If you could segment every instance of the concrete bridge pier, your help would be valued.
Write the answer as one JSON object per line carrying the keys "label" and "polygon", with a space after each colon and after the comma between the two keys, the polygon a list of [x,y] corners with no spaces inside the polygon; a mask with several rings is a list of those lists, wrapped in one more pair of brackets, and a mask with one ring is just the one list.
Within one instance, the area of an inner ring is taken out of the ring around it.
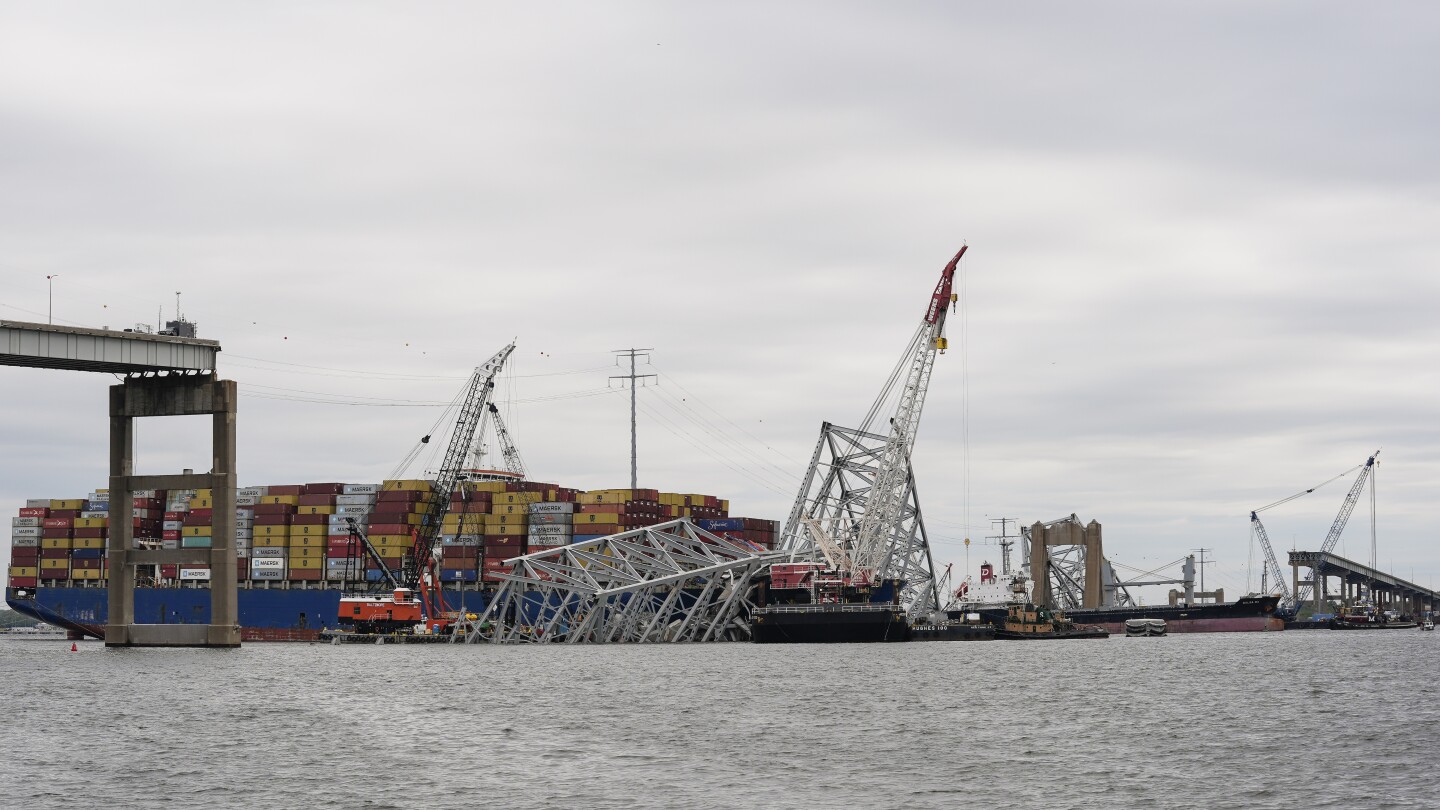
{"label": "concrete bridge pier", "polygon": [[[235,381],[219,380],[213,375],[174,375],[130,378],[110,388],[110,531],[107,545],[109,610],[105,644],[111,647],[240,647],[235,539],[236,448],[235,438],[237,393]],[[138,549],[134,539],[134,492],[138,490],[177,490],[207,488],[213,491],[212,538],[210,548]],[[212,415],[212,468],[208,474],[134,475],[135,418],[186,415]],[[134,610],[135,566],[155,564],[208,565],[210,572],[211,619],[208,625],[164,624],[136,624]]]}

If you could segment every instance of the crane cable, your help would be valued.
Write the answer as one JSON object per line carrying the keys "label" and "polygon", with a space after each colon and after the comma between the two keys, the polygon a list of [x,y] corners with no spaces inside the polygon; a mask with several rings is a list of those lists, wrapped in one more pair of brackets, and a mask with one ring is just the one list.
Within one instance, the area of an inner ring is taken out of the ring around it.
{"label": "crane cable", "polygon": [[1252,510],[1255,514],[1283,504],[1313,492],[1341,478],[1365,467],[1367,463],[1362,463],[1323,482],[1301,492],[1292,495],[1265,506]]}

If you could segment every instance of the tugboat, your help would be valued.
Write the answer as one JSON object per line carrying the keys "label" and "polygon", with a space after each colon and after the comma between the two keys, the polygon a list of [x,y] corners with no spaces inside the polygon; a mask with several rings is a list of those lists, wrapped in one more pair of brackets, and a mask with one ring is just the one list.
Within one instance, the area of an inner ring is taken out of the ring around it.
{"label": "tugboat", "polygon": [[[1111,633],[1103,628],[1094,626],[1077,626],[1062,614],[1024,600],[1007,604],[1005,617],[997,628],[995,638],[1007,640],[1108,638]],[[1023,593],[1024,583],[1018,580],[1014,586],[1017,593]]]}
{"label": "tugboat", "polygon": [[1363,595],[1353,603],[1344,606],[1330,623],[1330,628],[1335,630],[1376,629],[1414,629],[1421,625],[1406,617],[1379,610],[1367,596]]}

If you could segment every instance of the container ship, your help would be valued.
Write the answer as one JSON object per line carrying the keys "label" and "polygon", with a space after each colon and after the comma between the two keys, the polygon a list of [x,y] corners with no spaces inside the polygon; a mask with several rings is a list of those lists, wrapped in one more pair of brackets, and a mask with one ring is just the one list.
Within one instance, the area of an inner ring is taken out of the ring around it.
{"label": "container ship", "polygon": [[[397,576],[435,494],[432,481],[408,478],[375,484],[315,483],[241,488],[236,491],[236,542],[239,616],[243,640],[312,640],[342,624],[339,601],[346,595],[386,589],[384,567]],[[729,516],[729,501],[714,496],[643,489],[581,490],[494,473],[458,486],[439,531],[441,593],[448,609],[477,613],[485,608],[508,558],[686,516],[705,530],[764,549],[773,549],[778,527],[775,521]],[[11,559],[5,600],[13,610],[76,633],[103,638],[108,611],[106,552],[109,505],[108,491],[99,489],[82,498],[29,500],[11,520]],[[214,500],[209,490],[134,492],[134,538],[140,548],[209,548]],[[208,624],[210,616],[209,566],[138,566],[134,621],[145,624]],[[364,529],[379,557],[369,556],[350,529],[352,521]]]}

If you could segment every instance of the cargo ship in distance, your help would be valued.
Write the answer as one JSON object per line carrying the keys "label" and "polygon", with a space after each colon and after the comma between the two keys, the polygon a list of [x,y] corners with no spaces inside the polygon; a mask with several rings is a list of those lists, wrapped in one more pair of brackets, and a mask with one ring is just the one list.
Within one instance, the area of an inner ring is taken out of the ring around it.
{"label": "cargo ship in distance", "polygon": [[[1168,633],[1279,631],[1285,629],[1284,619],[1277,614],[1280,604],[1279,595],[1244,597],[1234,602],[1163,605],[1135,605],[1065,609],[1064,616],[1076,625],[1097,626],[1111,633],[1124,634],[1127,621],[1135,619],[1156,619],[1164,622]],[[950,606],[947,613],[956,620],[969,612],[977,612],[988,621],[999,623],[1005,620],[1009,605],[1016,601],[1026,599],[1022,576],[1013,574],[996,574],[989,562],[981,566],[980,584],[966,590],[965,601]]]}

